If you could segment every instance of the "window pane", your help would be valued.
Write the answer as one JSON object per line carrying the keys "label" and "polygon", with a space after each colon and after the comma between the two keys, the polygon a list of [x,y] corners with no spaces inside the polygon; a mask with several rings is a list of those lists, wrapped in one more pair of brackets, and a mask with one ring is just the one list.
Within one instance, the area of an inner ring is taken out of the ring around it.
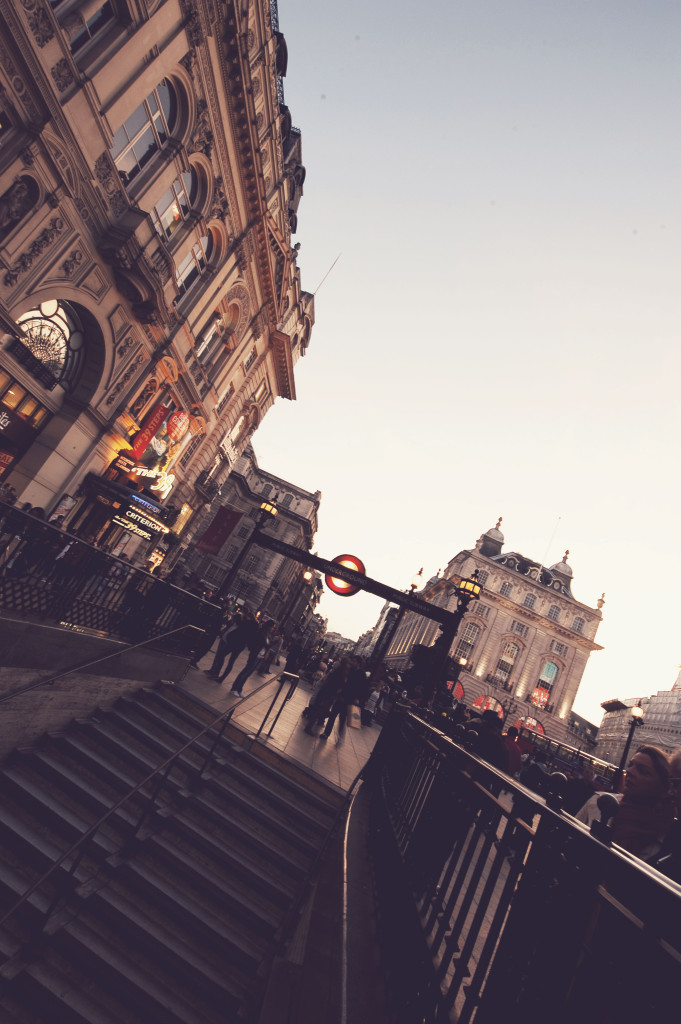
{"label": "window pane", "polygon": [[135,176],[139,170],[138,164],[132,149],[129,149],[126,153],[120,156],[116,160],[116,166],[120,174],[129,179]]}
{"label": "window pane", "polygon": [[153,122],[162,145],[167,140],[167,132],[164,120],[160,114],[154,115]]}
{"label": "window pane", "polygon": [[151,158],[158,148],[152,129],[149,127],[140,137],[135,143],[133,149],[140,167],[143,167]]}
{"label": "window pane", "polygon": [[10,409],[15,409],[20,403],[26,395],[26,390],[15,382],[11,386],[2,397],[2,403]]}
{"label": "window pane", "polygon": [[145,105],[141,104],[130,116],[125,123],[124,127],[129,139],[132,140],[148,125],[149,119]]}
{"label": "window pane", "polygon": [[158,95],[168,128],[172,125],[173,117],[173,106],[174,97],[172,91],[165,80],[157,87],[156,94]]}
{"label": "window pane", "polygon": [[128,138],[124,125],[115,133],[112,146],[110,151],[114,159],[118,156],[128,143]]}
{"label": "window pane", "polygon": [[18,410],[18,414],[26,418],[30,418],[38,406],[38,401],[31,396],[28,396],[22,403]]}

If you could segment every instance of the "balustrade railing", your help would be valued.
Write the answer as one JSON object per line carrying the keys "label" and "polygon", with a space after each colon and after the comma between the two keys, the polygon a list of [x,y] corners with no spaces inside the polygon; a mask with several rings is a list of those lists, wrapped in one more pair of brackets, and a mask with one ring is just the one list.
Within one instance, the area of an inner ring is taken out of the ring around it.
{"label": "balustrade railing", "polygon": [[375,868],[380,959],[396,1024],[497,1023],[503,1019],[531,1024],[589,1022],[638,1022],[664,1018],[677,1002],[681,981],[681,888],[623,850],[598,839],[562,810],[558,789],[544,801],[412,714],[394,711],[383,729],[365,773],[373,792],[370,845]]}
{"label": "balustrade railing", "polygon": [[181,627],[192,624],[202,629],[212,628],[221,613],[218,607],[203,599],[99,549],[66,531],[0,501],[0,608],[77,630],[85,630],[133,643],[173,632],[175,638],[170,650],[187,654],[196,642],[196,634],[188,630],[180,633]]}

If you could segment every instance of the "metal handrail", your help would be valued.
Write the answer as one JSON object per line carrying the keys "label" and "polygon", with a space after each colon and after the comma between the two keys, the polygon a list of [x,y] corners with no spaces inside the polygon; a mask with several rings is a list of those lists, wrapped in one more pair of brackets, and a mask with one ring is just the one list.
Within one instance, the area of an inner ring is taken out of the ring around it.
{"label": "metal handrail", "polygon": [[[22,895],[0,919],[0,927],[35,893],[68,858],[77,854],[81,846],[90,841],[103,825],[131,798],[161,773],[165,776],[154,790],[131,835],[122,848],[123,849],[135,838],[155,801],[175,762],[203,736],[222,722],[222,727],[203,764],[196,775],[197,781],[201,779],[211,759],[218,743],[235,710],[271,684],[271,680],[267,680],[210,723],[174,752],[135,786],[120,798],[83,833]],[[54,911],[58,903],[58,899],[52,901],[42,925],[43,930],[48,918]],[[80,859],[80,855],[69,873],[69,878]],[[186,628],[201,628],[191,626]]]}
{"label": "metal handrail", "polygon": [[118,650],[112,651],[107,654],[70,667],[21,687],[0,696],[0,704],[24,693],[32,691],[45,685],[50,685],[57,680],[74,672],[78,672],[124,653],[164,639],[187,629],[197,630],[202,633],[207,632],[202,628],[189,623],[168,632],[133,644],[123,644]]}

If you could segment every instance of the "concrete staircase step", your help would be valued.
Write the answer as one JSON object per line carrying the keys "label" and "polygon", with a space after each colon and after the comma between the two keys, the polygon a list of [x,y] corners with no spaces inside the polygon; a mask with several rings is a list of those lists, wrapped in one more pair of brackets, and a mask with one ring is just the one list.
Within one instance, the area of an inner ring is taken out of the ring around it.
{"label": "concrete staircase step", "polygon": [[[319,801],[312,810],[307,806],[313,804],[298,787],[280,787],[275,791],[271,782],[275,774],[270,771],[267,779],[260,779],[261,770],[256,760],[238,748],[230,759],[224,759],[219,767],[211,771],[211,780],[220,785],[227,785],[231,796],[239,793],[245,796],[252,807],[257,807],[269,816],[284,816],[297,830],[316,835],[325,834],[333,819],[333,813]],[[164,724],[155,715],[145,715],[140,721],[140,710],[133,701],[122,699],[114,708],[107,712],[105,722],[111,722],[122,734],[131,736],[131,741],[153,749],[163,761],[185,743],[189,737],[178,737],[160,734]],[[201,768],[209,748],[205,745],[202,756],[196,751],[188,751],[180,760],[188,772]]]}
{"label": "concrete staircase step", "polygon": [[[225,763],[222,770],[229,774],[245,774],[251,784],[257,781],[269,792],[279,795],[290,794],[294,801],[301,803],[315,820],[329,819],[329,823],[342,804],[342,796],[331,794],[328,787],[324,787],[323,795],[318,795],[312,785],[313,780],[307,774],[302,782],[286,772],[283,763],[276,769],[265,761],[253,756],[244,756],[245,750],[223,735],[217,747],[217,753],[223,756]],[[125,701],[144,708],[146,712],[175,725],[177,736],[187,740],[207,724],[191,714],[185,707],[179,707],[166,697],[161,687],[154,689],[144,689]],[[214,740],[217,728],[200,741],[203,749],[207,752]]]}
{"label": "concrete staircase step", "polygon": [[[212,1024],[235,1024],[251,1018],[282,926],[337,813],[338,795],[317,782],[308,793],[302,772],[282,763],[282,772],[227,734],[219,743],[218,758],[200,780],[197,774],[214,739],[211,734],[178,758],[157,796],[157,804],[134,839],[131,835],[156,784],[154,780],[114,812],[93,838],[70,879],[70,858],[20,906],[0,931],[0,1024]],[[10,908],[90,826],[216,716],[214,712],[176,687],[159,687],[138,694],[48,737],[29,750],[15,752],[0,768],[0,906]],[[43,913],[58,891],[61,898],[47,925]]]}

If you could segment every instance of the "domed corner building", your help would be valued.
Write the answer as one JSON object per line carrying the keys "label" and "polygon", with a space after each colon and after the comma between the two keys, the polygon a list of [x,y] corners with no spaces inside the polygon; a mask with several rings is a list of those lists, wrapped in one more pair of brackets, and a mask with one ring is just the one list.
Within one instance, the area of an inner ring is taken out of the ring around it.
{"label": "domed corner building", "polygon": [[[218,8],[209,4],[134,4],[53,0],[49,3],[16,5],[10,19],[0,19],[0,484],[12,486],[19,500],[65,518],[65,526],[110,552],[125,552],[141,564],[155,547],[159,560],[181,547],[278,396],[295,399],[294,365],[307,351],[314,319],[314,298],[302,289],[296,233],[304,178],[301,138],[283,98],[288,53],[275,10],[250,1]],[[140,536],[120,512],[136,500],[175,535]]]}
{"label": "domed corner building", "polygon": [[[456,583],[476,571],[484,589],[479,600],[471,602],[449,653],[460,666],[456,676],[464,703],[479,711],[494,709],[503,717],[506,729],[510,724],[542,733],[551,738],[588,749],[593,743],[592,728],[571,710],[590,654],[603,648],[594,641],[602,616],[602,599],[595,609],[578,601],[572,594],[573,572],[567,561],[569,553],[548,568],[516,551],[505,552],[500,518],[496,525],[481,535],[473,548],[460,551],[449,563],[443,575],[430,580],[421,594],[432,604],[456,610]],[[385,660],[388,664],[402,672],[409,666],[409,655],[413,644],[433,645],[440,629],[437,624],[409,611],[404,617]]]}

